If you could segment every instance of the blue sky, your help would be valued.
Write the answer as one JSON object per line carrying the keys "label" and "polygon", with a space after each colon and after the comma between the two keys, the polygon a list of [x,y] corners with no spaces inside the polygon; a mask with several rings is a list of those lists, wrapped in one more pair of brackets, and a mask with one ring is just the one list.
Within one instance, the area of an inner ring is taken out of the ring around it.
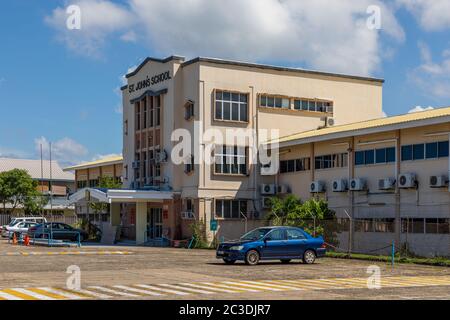
{"label": "blue sky", "polygon": [[[66,1],[38,1],[16,0],[1,3],[0,12],[0,156],[37,158],[37,145],[53,141],[55,145],[55,158],[64,163],[76,163],[105,155],[121,153],[122,145],[120,103],[117,88],[122,85],[121,76],[147,56],[162,57],[175,54],[191,57],[200,55],[380,77],[386,80],[384,88],[384,111],[389,115],[404,114],[416,106],[429,107],[450,106],[450,0],[421,1],[400,0],[387,2],[362,0],[336,1],[301,1],[287,0],[281,3],[276,0],[229,0],[225,11],[222,0],[186,0],[182,2],[173,0],[132,0],[114,1],[92,0]],[[376,3],[381,9],[381,30],[365,30],[361,22],[367,20],[365,8]],[[64,9],[71,4],[77,4],[81,9],[82,30],[68,30],[65,26],[67,15]]]}

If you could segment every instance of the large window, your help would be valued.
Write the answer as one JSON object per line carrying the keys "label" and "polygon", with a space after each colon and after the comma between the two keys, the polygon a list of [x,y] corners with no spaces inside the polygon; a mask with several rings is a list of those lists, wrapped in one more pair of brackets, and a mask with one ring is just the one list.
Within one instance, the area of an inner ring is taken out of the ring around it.
{"label": "large window", "polygon": [[402,146],[401,151],[402,161],[421,160],[425,159],[429,159],[444,158],[449,156],[449,141],[442,141],[438,142],[435,142],[423,144],[419,144],[409,145]]}
{"label": "large window", "polygon": [[295,172],[306,171],[310,170],[310,158],[300,158],[302,159],[284,160],[280,161],[280,173],[290,173]]}
{"label": "large window", "polygon": [[247,174],[247,162],[246,149],[245,147],[231,146],[216,146],[215,151],[215,174],[238,174],[243,175]]}
{"label": "large window", "polygon": [[277,96],[264,95],[260,95],[260,106],[262,107],[277,108],[290,109],[290,100],[291,99]]}
{"label": "large window", "polygon": [[339,168],[347,167],[348,165],[348,154],[346,153],[342,153],[338,154],[328,155],[319,156],[315,157],[315,169],[318,170],[322,169]]}
{"label": "large window", "polygon": [[390,148],[370,149],[371,150],[357,151],[355,153],[355,165],[364,165],[379,164],[383,164],[395,162],[396,156],[395,147],[388,147]]}
{"label": "large window", "polygon": [[215,93],[215,120],[228,121],[235,121],[248,122],[248,94],[237,93],[217,90]]}
{"label": "large window", "polygon": [[237,219],[244,217],[241,215],[247,216],[247,200],[218,200],[218,198],[215,202],[215,215],[217,218],[230,219]]}
{"label": "large window", "polygon": [[294,102],[294,109],[297,110],[307,111],[328,113],[332,113],[333,111],[333,103],[330,101],[320,101],[308,99],[295,99]]}

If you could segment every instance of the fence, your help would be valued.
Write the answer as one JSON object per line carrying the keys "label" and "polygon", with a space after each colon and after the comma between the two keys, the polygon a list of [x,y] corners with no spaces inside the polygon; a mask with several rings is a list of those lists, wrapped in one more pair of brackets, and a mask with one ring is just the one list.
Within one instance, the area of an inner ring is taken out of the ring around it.
{"label": "fence", "polygon": [[[51,215],[44,215],[45,219],[46,218],[47,222],[58,222],[72,225],[78,223],[78,219],[76,215],[71,216],[57,215],[49,216]],[[13,218],[18,217],[20,216],[12,216],[9,214],[0,214],[0,225],[5,225],[9,224],[12,219]],[[32,216],[22,216],[25,217],[34,217]]]}

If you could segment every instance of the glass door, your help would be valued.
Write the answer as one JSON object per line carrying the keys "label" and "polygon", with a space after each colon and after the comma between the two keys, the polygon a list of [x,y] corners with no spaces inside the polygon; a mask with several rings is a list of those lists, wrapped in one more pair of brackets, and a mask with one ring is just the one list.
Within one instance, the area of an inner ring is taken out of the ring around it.
{"label": "glass door", "polygon": [[152,239],[161,238],[162,236],[163,223],[162,222],[162,209],[160,208],[149,208],[148,212],[147,213],[147,237],[148,239]]}

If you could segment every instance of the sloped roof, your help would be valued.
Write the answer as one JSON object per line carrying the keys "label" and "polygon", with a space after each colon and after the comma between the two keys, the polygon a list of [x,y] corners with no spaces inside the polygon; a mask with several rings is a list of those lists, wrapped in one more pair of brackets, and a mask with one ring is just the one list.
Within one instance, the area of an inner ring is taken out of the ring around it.
{"label": "sloped roof", "polygon": [[123,156],[110,156],[112,157],[108,157],[100,159],[95,161],[83,163],[75,166],[68,167],[63,169],[65,171],[71,171],[84,169],[97,167],[102,166],[115,164],[119,164],[123,162]]}
{"label": "sloped roof", "polygon": [[[20,159],[4,158],[0,158],[0,172],[9,171],[15,169],[22,169],[27,171],[33,179],[39,180],[42,179],[41,174],[41,160]],[[74,181],[74,174],[68,172],[64,172],[60,166],[57,161],[52,161],[52,180],[59,181]],[[42,160],[43,174],[43,180],[50,180],[50,160]]]}

